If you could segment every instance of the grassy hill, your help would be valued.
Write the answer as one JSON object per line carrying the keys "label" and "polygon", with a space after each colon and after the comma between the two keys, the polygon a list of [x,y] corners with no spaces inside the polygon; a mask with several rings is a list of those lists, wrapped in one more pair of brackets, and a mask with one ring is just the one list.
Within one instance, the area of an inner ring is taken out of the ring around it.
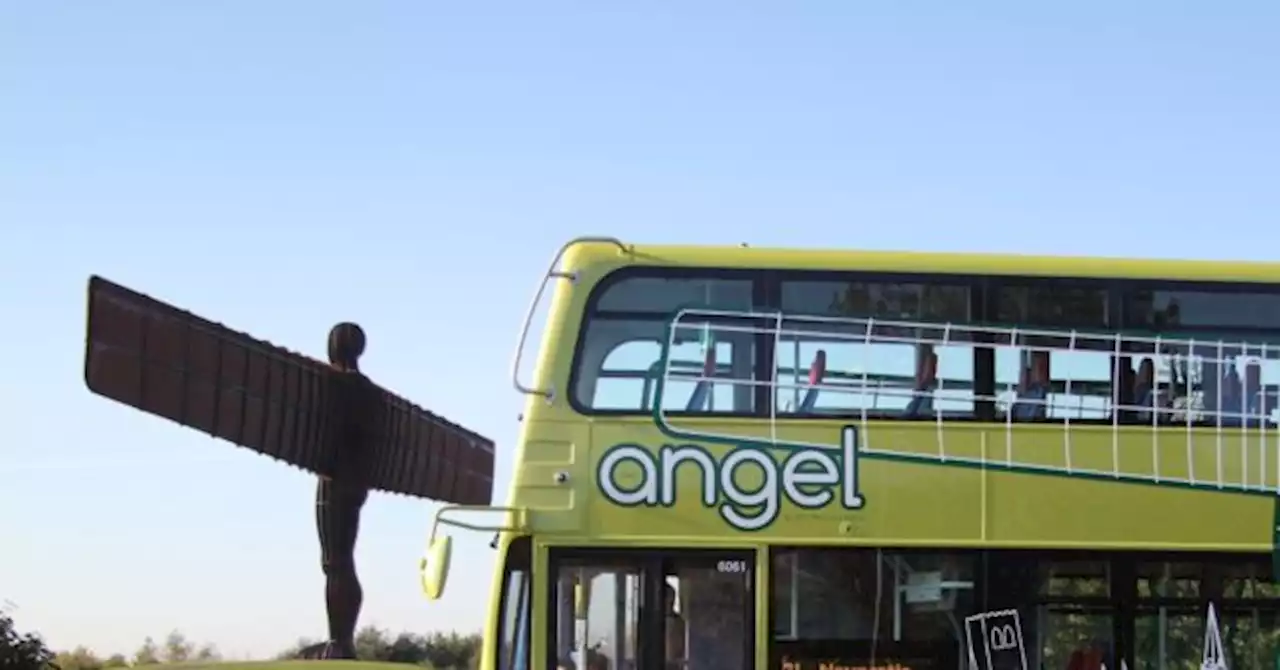
{"label": "grassy hill", "polygon": [[290,660],[286,661],[224,662],[206,664],[196,663],[168,665],[162,667],[175,670],[403,670],[421,667],[406,664],[356,661],[337,661],[333,660],[319,661]]}

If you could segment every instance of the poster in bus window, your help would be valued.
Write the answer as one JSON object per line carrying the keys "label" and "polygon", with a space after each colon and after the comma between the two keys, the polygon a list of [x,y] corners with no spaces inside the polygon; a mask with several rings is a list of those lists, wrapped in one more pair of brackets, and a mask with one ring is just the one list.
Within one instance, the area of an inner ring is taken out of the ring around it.
{"label": "poster in bus window", "polygon": [[1207,610],[1202,657],[1201,670],[1228,670],[1217,617],[1214,605],[1210,603]]}
{"label": "poster in bus window", "polygon": [[1002,610],[977,614],[965,617],[965,636],[969,667],[975,670],[1028,670],[1027,658],[1019,613],[1015,610]]}

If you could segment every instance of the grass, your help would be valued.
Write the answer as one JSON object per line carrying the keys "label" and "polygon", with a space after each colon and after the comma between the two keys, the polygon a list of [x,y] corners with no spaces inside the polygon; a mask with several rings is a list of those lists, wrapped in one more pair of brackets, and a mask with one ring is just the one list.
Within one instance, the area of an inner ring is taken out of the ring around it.
{"label": "grass", "polygon": [[206,664],[202,663],[181,664],[167,667],[184,670],[358,670],[401,670],[418,667],[405,664],[380,662],[346,661],[329,660],[321,661],[295,660],[278,661],[224,662]]}

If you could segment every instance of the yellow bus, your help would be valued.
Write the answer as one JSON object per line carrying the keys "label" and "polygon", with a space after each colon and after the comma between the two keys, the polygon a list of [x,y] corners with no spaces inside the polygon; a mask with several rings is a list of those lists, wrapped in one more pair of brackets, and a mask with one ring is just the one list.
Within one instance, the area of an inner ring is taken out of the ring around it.
{"label": "yellow bus", "polygon": [[[482,667],[509,670],[532,668],[737,670],[1004,668],[1197,669],[1220,635],[1231,668],[1271,667],[1280,641],[1280,592],[1274,572],[1280,510],[1280,264],[924,253],[632,245],[608,238],[583,238],[562,247],[533,300],[513,367],[514,386],[527,396],[510,490],[504,507],[441,509],[422,577],[430,598],[443,590],[449,546],[443,525],[493,531],[499,558]],[[522,380],[520,356],[545,292],[551,299],[532,377]],[[487,525],[473,518],[487,511],[500,519]]]}

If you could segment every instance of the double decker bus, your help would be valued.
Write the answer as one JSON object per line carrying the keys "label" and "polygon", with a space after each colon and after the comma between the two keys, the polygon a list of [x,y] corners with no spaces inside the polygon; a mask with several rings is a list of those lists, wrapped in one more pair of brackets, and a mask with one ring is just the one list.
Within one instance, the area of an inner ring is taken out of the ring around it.
{"label": "double decker bus", "polygon": [[[983,638],[986,652],[1016,648],[1023,661],[1002,667],[1161,670],[1200,667],[1210,604],[1215,609],[1226,659],[1232,668],[1272,667],[1280,640],[1280,597],[1275,560],[1280,528],[1280,264],[956,254],[631,245],[607,238],[584,238],[562,247],[534,298],[513,366],[514,386],[527,397],[506,505],[440,510],[422,575],[429,597],[439,597],[448,571],[448,526],[495,532],[498,559],[482,667],[495,669],[924,670],[1001,666],[972,656],[972,622],[983,613],[1014,613],[1015,636]],[[551,296],[532,378],[521,379],[520,352],[544,293]]]}

